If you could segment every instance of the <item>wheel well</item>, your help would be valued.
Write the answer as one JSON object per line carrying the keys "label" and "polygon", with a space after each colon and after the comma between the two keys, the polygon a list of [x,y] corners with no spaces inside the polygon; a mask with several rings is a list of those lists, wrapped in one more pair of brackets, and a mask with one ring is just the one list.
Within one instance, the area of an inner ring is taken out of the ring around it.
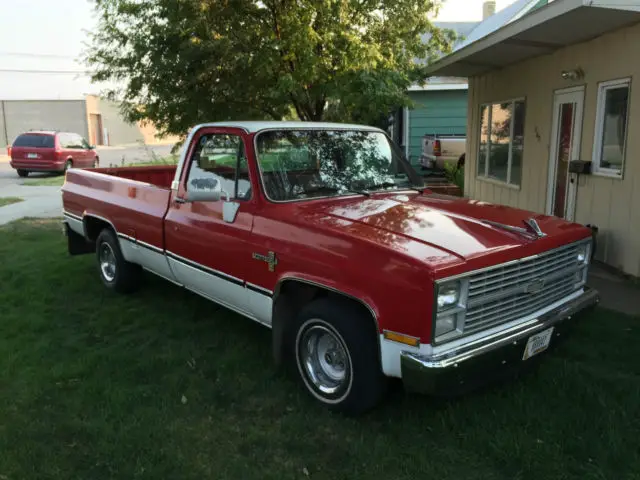
{"label": "wheel well", "polygon": [[281,282],[275,290],[272,317],[272,342],[274,359],[277,365],[281,365],[288,355],[287,348],[287,338],[289,334],[288,328],[291,324],[302,307],[310,302],[319,298],[334,298],[338,301],[349,302],[355,306],[371,320],[371,329],[377,341],[378,328],[376,318],[370,307],[360,300],[345,294],[320,285],[311,284],[300,280],[292,279]]}
{"label": "wheel well", "polygon": [[105,220],[91,216],[85,216],[83,220],[86,238],[90,241],[95,242],[98,236],[103,229],[106,228],[113,230],[113,226]]}

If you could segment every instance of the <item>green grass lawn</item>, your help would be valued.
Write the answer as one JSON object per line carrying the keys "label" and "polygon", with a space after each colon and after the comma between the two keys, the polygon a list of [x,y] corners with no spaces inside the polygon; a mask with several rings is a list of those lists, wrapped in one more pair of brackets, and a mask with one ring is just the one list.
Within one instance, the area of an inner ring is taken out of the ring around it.
{"label": "green grass lawn", "polygon": [[55,174],[53,175],[27,179],[22,182],[22,185],[31,186],[62,186],[64,182],[65,177],[61,174]]}
{"label": "green grass lawn", "polygon": [[523,378],[455,400],[439,400],[405,394],[396,386],[383,406],[365,417],[353,419],[330,413],[315,403],[292,378],[273,369],[269,330],[151,275],[140,293],[123,297],[106,291],[99,281],[92,255],[69,258],[58,220],[31,220],[0,227],[0,479],[299,479],[304,478],[327,479],[630,479],[639,477],[640,389],[640,320],[600,310],[582,319],[568,340],[545,357],[539,368]]}
{"label": "green grass lawn", "polygon": [[19,197],[0,197],[0,207],[13,204],[18,203],[23,201],[23,199]]}

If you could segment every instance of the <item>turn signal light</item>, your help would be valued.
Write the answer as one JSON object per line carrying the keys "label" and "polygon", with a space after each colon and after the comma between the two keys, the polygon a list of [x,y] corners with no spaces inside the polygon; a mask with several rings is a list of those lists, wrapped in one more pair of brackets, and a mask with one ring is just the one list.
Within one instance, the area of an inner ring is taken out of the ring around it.
{"label": "turn signal light", "polygon": [[394,342],[402,343],[414,347],[419,347],[420,343],[420,339],[412,336],[406,335],[400,333],[384,330],[383,333],[383,337],[387,340],[396,341]]}

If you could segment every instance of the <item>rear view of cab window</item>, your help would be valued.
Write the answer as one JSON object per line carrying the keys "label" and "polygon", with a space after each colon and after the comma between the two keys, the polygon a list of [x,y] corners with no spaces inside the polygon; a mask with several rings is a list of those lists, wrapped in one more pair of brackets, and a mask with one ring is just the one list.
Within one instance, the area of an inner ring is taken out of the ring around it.
{"label": "rear view of cab window", "polygon": [[54,137],[50,135],[24,134],[17,137],[13,144],[13,147],[21,147],[44,148],[54,148]]}

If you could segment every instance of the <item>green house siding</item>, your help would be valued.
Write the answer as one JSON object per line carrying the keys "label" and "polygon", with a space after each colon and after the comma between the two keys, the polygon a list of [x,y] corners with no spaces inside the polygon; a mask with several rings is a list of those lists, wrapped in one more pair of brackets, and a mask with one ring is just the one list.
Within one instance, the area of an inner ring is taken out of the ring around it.
{"label": "green house siding", "polygon": [[418,163],[421,153],[422,137],[426,134],[466,134],[467,116],[467,90],[450,90],[443,91],[409,92],[409,96],[414,103],[414,108],[409,111],[409,158],[414,165]]}

